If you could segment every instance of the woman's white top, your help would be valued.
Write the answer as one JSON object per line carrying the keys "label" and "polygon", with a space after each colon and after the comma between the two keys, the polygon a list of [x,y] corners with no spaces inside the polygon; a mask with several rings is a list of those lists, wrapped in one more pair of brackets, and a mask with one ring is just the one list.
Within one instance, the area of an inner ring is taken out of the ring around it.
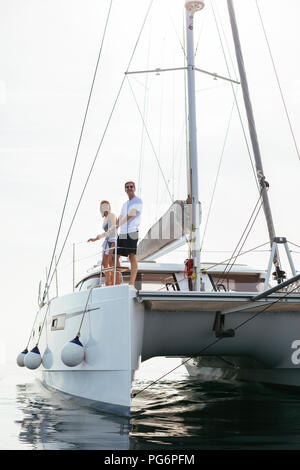
{"label": "woman's white top", "polygon": [[111,217],[109,217],[113,214],[108,214],[108,216],[104,218],[103,223],[103,228],[104,232],[107,232],[106,237],[105,235],[104,241],[115,242],[117,237],[117,231],[118,230],[114,229],[110,231],[110,228],[114,225],[111,220]]}

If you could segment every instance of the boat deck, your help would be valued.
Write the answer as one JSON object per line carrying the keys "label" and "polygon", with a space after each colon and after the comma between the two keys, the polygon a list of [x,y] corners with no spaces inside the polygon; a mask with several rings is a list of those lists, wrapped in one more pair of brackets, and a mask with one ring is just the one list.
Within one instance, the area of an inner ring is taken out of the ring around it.
{"label": "boat deck", "polygon": [[[293,294],[279,293],[269,295],[267,298],[261,300],[253,301],[254,293],[245,293],[227,292],[223,293],[191,292],[169,292],[147,291],[137,291],[137,302],[144,302],[147,310],[166,311],[225,311],[229,309],[241,307],[241,311],[247,305],[247,311],[255,311],[259,308],[264,308],[269,305],[270,311],[291,312],[300,311],[300,294]],[[253,306],[249,305],[252,301]]]}

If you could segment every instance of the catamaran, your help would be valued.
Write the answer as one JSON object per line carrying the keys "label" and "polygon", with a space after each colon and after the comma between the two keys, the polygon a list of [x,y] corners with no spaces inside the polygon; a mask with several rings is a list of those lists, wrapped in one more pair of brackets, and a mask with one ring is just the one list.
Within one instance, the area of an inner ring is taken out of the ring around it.
{"label": "catamaran", "polygon": [[[222,263],[208,263],[201,260],[200,238],[201,208],[198,191],[198,171],[195,90],[195,74],[205,72],[196,67],[194,49],[194,20],[204,9],[204,1],[197,0],[185,2],[186,22],[186,65],[178,68],[187,76],[188,116],[187,190],[186,199],[174,201],[171,207],[151,228],[138,245],[138,273],[134,288],[129,286],[130,264],[124,261],[121,268],[113,267],[115,281],[118,268],[121,284],[105,287],[104,271],[100,263],[92,267],[79,281],[69,294],[48,298],[49,286],[48,282],[39,303],[39,308],[26,349],[17,358],[18,364],[35,370],[43,385],[95,407],[126,416],[130,414],[134,374],[141,362],[156,356],[181,357],[189,373],[206,379],[227,378],[300,389],[300,337],[300,300],[299,285],[300,275],[296,270],[286,237],[276,236],[268,194],[268,184],[265,178],[233,4],[232,0],[227,1],[241,84],[255,162],[259,193],[259,204],[263,207],[269,234],[270,258],[265,270],[251,268],[243,264],[232,263],[230,259]],[[177,258],[177,263],[160,263],[155,261],[158,257],[188,241],[189,251],[187,260]],[[292,275],[288,280],[279,258],[279,248],[284,248]],[[144,73],[162,73],[164,69],[155,69]],[[231,77],[212,76],[234,82]],[[271,275],[277,284],[271,286]]]}

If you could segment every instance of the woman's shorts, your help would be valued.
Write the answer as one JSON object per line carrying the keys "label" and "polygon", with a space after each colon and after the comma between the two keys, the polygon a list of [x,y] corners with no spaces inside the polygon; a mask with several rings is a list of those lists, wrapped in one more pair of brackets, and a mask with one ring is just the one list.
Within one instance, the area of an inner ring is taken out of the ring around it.
{"label": "woman's shorts", "polygon": [[102,247],[103,251],[103,254],[107,255],[112,254],[114,253],[114,249],[111,248],[113,243],[114,245],[115,243],[116,239],[108,240],[106,239],[103,243]]}
{"label": "woman's shorts", "polygon": [[138,232],[133,232],[131,233],[125,234],[121,234],[118,236],[117,243],[117,255],[126,256],[126,257],[131,254],[136,254],[137,248],[138,236]]}

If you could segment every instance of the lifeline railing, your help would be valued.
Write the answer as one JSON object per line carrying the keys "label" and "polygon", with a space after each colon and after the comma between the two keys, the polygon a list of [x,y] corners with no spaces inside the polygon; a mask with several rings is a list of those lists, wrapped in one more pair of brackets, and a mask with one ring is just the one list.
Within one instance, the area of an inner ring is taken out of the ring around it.
{"label": "lifeline railing", "polygon": [[[54,284],[51,297],[57,297],[61,294],[61,290],[66,292],[75,291],[76,285],[76,274],[78,269],[78,265],[88,259],[97,257],[98,259],[97,265],[93,263],[93,270],[96,266],[100,267],[99,275],[100,285],[102,285],[102,277],[105,272],[113,272],[113,285],[115,285],[117,281],[117,275],[119,278],[119,282],[123,284],[123,277],[121,272],[117,268],[117,259],[116,246],[112,247],[108,247],[104,242],[100,250],[95,251],[87,256],[78,257],[78,248],[81,246],[87,246],[87,241],[80,241],[75,243],[75,242],[64,249],[64,256],[68,258],[68,262],[62,266],[61,261],[58,265],[56,256],[54,259],[54,271],[53,276]],[[103,256],[105,252],[115,250],[113,262],[113,266],[103,268]],[[38,304],[41,304],[42,283],[40,280],[38,294]],[[89,272],[90,266],[89,264],[82,268],[82,271]],[[49,300],[49,295],[50,285],[46,286],[47,290],[47,297]],[[64,271],[63,282],[61,279],[59,274]],[[71,272],[66,275],[66,270],[71,267]],[[47,268],[45,268],[46,278],[48,273]],[[64,287],[67,285],[69,286],[68,288]]]}
{"label": "lifeline railing", "polygon": [[[103,268],[102,264],[104,251],[108,248],[103,246],[102,249],[80,258],[76,258],[78,252],[78,248],[81,244],[87,247],[87,241],[78,241],[80,242],[70,244],[64,251],[65,252],[71,253],[71,258],[67,265],[61,266],[61,262],[59,267],[61,272],[62,271],[71,265],[72,267],[71,275],[68,279],[64,278],[63,284],[59,279],[59,275],[57,259],[55,258],[54,274],[53,278],[55,278],[55,295],[52,297],[56,297],[60,294],[61,286],[69,283],[69,287],[66,292],[74,291],[76,287],[76,271],[78,268],[78,264],[88,259],[97,257],[99,260],[97,264],[92,267],[94,268],[98,265],[100,268],[99,275],[100,287],[102,284],[102,279],[105,272],[113,272],[113,285],[116,285],[117,276],[117,272],[121,283],[124,281],[122,273],[117,268],[117,254],[115,249],[114,258],[114,265],[108,268]],[[287,240],[283,238],[275,242],[281,242],[286,250],[291,251],[287,246]],[[292,287],[296,287],[296,282],[291,286],[286,286],[281,284],[282,293],[286,291]],[[42,281],[40,281],[38,299],[39,306],[41,302],[41,291]],[[239,254],[239,256],[255,250],[263,245],[254,248]],[[207,272],[216,265],[229,260],[225,260],[223,261],[211,266],[204,271]],[[292,269],[292,275],[297,274],[294,265],[290,263]],[[90,264],[81,269],[86,271],[84,272],[89,272]],[[266,278],[270,278],[270,262]],[[296,247],[300,248],[300,246],[290,241],[288,243]],[[293,253],[300,254],[300,251],[293,250]],[[47,288],[47,298],[49,301],[49,293]],[[112,247],[107,250],[114,250],[116,247]],[[288,262],[291,259],[288,252]],[[299,287],[299,292],[300,290],[299,281],[296,281]],[[46,269],[46,280],[47,278],[47,267]],[[184,279],[176,282],[183,282]]]}

